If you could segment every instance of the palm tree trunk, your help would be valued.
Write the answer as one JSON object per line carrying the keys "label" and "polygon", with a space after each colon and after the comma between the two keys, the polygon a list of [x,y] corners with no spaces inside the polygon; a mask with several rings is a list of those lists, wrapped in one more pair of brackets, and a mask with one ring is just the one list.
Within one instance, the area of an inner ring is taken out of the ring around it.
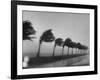
{"label": "palm tree trunk", "polygon": [[72,49],[72,56],[73,54],[73,47]]}
{"label": "palm tree trunk", "polygon": [[40,40],[39,45],[37,56],[38,58],[40,56],[40,52],[41,42]]}
{"label": "palm tree trunk", "polygon": [[78,54],[80,54],[80,49],[78,49]]}
{"label": "palm tree trunk", "polygon": [[64,54],[64,46],[62,49],[62,57]]}
{"label": "palm tree trunk", "polygon": [[75,48],[75,55],[77,52],[77,48]]}
{"label": "palm tree trunk", "polygon": [[79,52],[78,53],[80,54],[80,49],[78,50]]}
{"label": "palm tree trunk", "polygon": [[68,49],[67,53],[69,56],[69,46]]}
{"label": "palm tree trunk", "polygon": [[51,56],[54,56],[55,52],[56,45],[55,43],[53,51],[53,55]]}
{"label": "palm tree trunk", "polygon": [[81,49],[80,50],[80,54],[82,54]]}
{"label": "palm tree trunk", "polygon": [[76,54],[78,54],[78,48],[76,48]]}
{"label": "palm tree trunk", "polygon": [[78,50],[79,50],[77,47],[77,53],[78,55]]}
{"label": "palm tree trunk", "polygon": [[77,54],[79,54],[79,49],[77,49]]}

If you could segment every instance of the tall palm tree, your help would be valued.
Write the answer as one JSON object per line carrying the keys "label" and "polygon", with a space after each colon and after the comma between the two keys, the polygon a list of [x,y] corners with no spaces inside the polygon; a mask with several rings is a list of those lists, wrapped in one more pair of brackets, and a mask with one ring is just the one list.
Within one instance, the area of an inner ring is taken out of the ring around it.
{"label": "tall palm tree", "polygon": [[42,42],[52,42],[56,39],[55,38],[52,32],[52,29],[48,29],[50,30],[47,30],[44,32],[43,33],[40,37],[39,43],[38,54],[37,52],[37,57],[39,57],[40,53],[40,49]]}
{"label": "tall palm tree", "polygon": [[81,46],[82,51],[84,51],[88,49],[88,47],[84,45]]}
{"label": "tall palm tree", "polygon": [[[55,41],[53,52],[53,57],[55,53],[55,50],[56,46],[62,46],[63,44],[63,39],[61,38],[57,38]],[[62,50],[62,55],[63,53],[63,48]]]}
{"label": "tall palm tree", "polygon": [[76,43],[75,42],[71,42],[70,45],[72,49],[72,56],[73,54],[73,49],[76,48]]}
{"label": "tall palm tree", "polygon": [[76,55],[77,48],[77,44],[78,43],[74,42],[75,53]]}
{"label": "tall palm tree", "polygon": [[32,23],[29,21],[23,21],[23,40],[33,40],[31,39],[36,37],[32,37],[29,35],[34,35],[36,32],[34,28],[32,27]]}
{"label": "tall palm tree", "polygon": [[68,48],[68,52],[67,52],[69,56],[69,48],[72,46],[70,45],[72,41],[70,38],[66,38],[68,39],[65,39],[63,47],[67,46]]}
{"label": "tall palm tree", "polygon": [[84,47],[84,46],[81,44],[80,49],[82,55]]}
{"label": "tall palm tree", "polygon": [[81,44],[80,49],[81,53],[83,53],[83,51],[85,48],[85,46]]}
{"label": "tall palm tree", "polygon": [[77,43],[76,46],[78,50],[78,53],[81,53],[81,51],[89,49],[88,48],[88,47],[84,45],[80,44],[82,43]]}
{"label": "tall palm tree", "polygon": [[85,45],[85,51],[89,50],[88,49],[87,45],[86,47]]}
{"label": "tall palm tree", "polygon": [[77,45],[78,53],[79,54],[80,53],[81,43],[78,42],[76,45]]}

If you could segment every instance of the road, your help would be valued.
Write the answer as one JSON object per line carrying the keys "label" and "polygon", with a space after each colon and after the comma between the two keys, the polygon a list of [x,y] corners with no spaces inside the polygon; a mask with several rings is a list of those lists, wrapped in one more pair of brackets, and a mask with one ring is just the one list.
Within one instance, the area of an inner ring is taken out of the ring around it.
{"label": "road", "polygon": [[89,55],[82,55],[84,56],[80,56],[72,58],[62,60],[49,63],[37,66],[35,67],[37,68],[50,67],[62,67],[67,66],[65,67],[70,66],[82,66],[89,65]]}

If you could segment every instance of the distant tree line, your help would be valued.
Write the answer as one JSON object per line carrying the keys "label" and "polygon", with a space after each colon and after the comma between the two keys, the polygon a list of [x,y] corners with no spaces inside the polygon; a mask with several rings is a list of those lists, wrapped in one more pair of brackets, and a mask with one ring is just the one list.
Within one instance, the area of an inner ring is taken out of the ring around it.
{"label": "distant tree line", "polygon": [[[42,35],[40,37],[39,42],[39,46],[37,54],[37,57],[41,56],[40,55],[41,44],[44,42],[54,42],[54,45],[53,52],[52,56],[55,56],[55,52],[56,46],[58,46],[62,47],[62,57],[64,54],[64,48],[67,47],[68,48],[67,52],[68,50],[67,54],[69,55],[69,48],[72,48],[72,56],[73,54],[73,49],[76,49],[78,54],[79,53],[81,52],[79,51],[86,50],[89,48],[87,46],[80,44],[82,43],[77,42],[77,43],[71,40],[71,38],[67,38],[64,40],[61,38],[55,38],[54,34],[52,33],[52,29],[47,29],[49,30],[44,31]],[[37,32],[36,31],[32,26],[31,22],[29,21],[23,21],[23,40],[33,40],[31,39],[36,37],[32,37],[29,35],[33,35]]]}

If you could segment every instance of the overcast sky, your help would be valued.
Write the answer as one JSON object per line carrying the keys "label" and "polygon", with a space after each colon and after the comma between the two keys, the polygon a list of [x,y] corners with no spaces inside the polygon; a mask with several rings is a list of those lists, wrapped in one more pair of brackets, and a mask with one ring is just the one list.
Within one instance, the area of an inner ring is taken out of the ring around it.
{"label": "overcast sky", "polygon": [[[89,46],[89,36],[90,38],[89,33],[90,33],[89,30],[90,29],[89,26],[90,26],[89,23],[89,14],[85,13],[82,14],[78,13],[68,13],[52,12],[45,12],[41,11],[43,12],[29,11],[23,11],[23,21],[28,20],[32,23],[32,25],[36,31],[37,31],[35,37],[37,38],[32,41],[34,42],[28,41],[23,41],[23,53],[26,54],[26,53],[28,54],[30,53],[35,54],[37,53],[39,38],[42,33],[46,30],[48,29],[52,29],[54,34],[56,38],[61,37],[59,38],[63,38],[63,40],[64,40],[69,37],[73,40],[71,41],[79,42],[85,45]],[[52,55],[54,44],[54,42],[50,43],[43,43],[41,49],[41,55]],[[61,47],[57,47],[56,49],[56,53],[57,55],[61,53]],[[67,50],[66,48],[64,53],[66,53],[66,49]]]}

